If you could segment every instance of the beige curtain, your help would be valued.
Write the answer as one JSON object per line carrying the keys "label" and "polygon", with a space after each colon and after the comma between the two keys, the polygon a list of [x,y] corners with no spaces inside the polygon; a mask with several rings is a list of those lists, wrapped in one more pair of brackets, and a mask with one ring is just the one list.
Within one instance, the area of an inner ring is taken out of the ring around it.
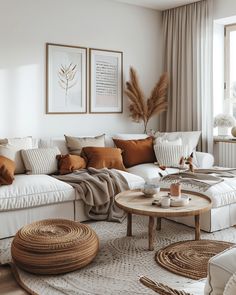
{"label": "beige curtain", "polygon": [[168,96],[169,107],[167,113],[161,116],[160,121],[159,129],[163,131],[181,131],[202,130],[202,139],[200,145],[200,150],[205,151],[212,152],[213,140],[213,133],[212,84],[212,54],[213,32],[213,15],[212,17],[213,4],[212,0],[206,0],[164,11],[163,16],[164,40],[164,67],[170,77],[170,84]]}

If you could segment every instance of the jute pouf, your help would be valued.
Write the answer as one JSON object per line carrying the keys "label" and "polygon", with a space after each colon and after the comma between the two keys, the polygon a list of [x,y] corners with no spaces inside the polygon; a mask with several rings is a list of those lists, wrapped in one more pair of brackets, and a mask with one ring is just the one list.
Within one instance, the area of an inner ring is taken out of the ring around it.
{"label": "jute pouf", "polygon": [[235,244],[228,242],[212,240],[190,240],[188,241],[183,241],[171,244],[168,246],[159,250],[156,254],[156,260],[158,264],[170,271],[177,274],[193,279],[201,279],[207,277],[207,268],[209,259],[219,253]]}
{"label": "jute pouf", "polygon": [[84,267],[92,261],[98,252],[99,244],[98,238],[95,232],[88,225],[68,220],[60,219],[49,219],[36,222],[25,226],[17,232],[11,246],[11,251],[13,262],[19,267],[29,272],[37,274],[59,274],[69,272]]}

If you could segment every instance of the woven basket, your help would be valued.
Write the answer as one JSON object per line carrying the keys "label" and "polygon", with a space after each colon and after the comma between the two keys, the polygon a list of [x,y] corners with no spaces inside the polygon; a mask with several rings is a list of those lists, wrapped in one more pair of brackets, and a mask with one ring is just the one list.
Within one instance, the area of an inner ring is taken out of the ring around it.
{"label": "woven basket", "polygon": [[59,274],[69,272],[84,267],[92,261],[98,252],[99,244],[98,238],[95,232],[87,225],[72,221],[61,219],[49,219],[32,223],[24,227],[18,231],[11,245],[11,251],[13,262],[19,267],[26,271],[37,274]]}

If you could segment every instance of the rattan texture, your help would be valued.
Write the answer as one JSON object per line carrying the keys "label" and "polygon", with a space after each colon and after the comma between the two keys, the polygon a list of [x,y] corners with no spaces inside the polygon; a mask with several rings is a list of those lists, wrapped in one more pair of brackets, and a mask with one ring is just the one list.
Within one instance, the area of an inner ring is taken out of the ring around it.
{"label": "rattan texture", "polygon": [[183,241],[172,244],[166,247],[161,249],[156,253],[155,258],[158,264],[170,271],[176,274],[196,280],[201,279],[207,277],[207,268],[209,259],[219,253],[230,247],[235,244],[227,242],[222,241],[204,240],[192,240],[190,241]]}
{"label": "rattan texture", "polygon": [[84,267],[92,261],[98,252],[99,246],[98,238],[94,230],[91,229],[88,225],[68,220],[60,219],[47,219],[27,225],[18,231],[11,245],[11,251],[13,262],[19,267],[29,272],[37,274],[59,274],[69,272]]}

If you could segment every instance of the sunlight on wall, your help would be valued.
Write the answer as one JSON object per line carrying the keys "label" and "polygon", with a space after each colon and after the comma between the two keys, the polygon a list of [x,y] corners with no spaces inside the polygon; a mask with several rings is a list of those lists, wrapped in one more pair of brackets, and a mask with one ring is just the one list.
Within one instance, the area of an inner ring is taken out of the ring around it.
{"label": "sunlight on wall", "polygon": [[16,68],[2,69],[0,71],[0,78],[1,82],[0,89],[0,99],[1,103],[0,114],[1,119],[0,130],[0,137],[4,137],[23,136],[32,135],[32,131],[33,129],[36,133],[39,128],[38,114],[40,108],[39,101],[40,89],[39,85],[40,81],[39,72],[39,65],[27,65],[25,66],[20,66]]}

